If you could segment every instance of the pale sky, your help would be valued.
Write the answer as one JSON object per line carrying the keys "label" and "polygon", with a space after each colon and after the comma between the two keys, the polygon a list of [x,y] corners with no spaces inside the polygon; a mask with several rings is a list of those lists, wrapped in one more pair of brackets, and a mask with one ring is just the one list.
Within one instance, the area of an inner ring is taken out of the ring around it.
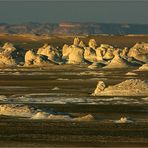
{"label": "pale sky", "polygon": [[68,0],[48,1],[49,0],[37,1],[34,0],[30,1],[24,1],[22,0],[18,1],[12,0],[4,1],[0,0],[0,23],[19,23],[30,22],[51,23],[57,23],[62,21],[83,22],[88,22],[109,23],[119,23],[148,24],[148,1],[140,1],[129,0],[122,1],[114,0],[115,1],[108,0],[102,1],[80,0],[82,1],[74,0],[76,1],[72,0],[66,1]]}

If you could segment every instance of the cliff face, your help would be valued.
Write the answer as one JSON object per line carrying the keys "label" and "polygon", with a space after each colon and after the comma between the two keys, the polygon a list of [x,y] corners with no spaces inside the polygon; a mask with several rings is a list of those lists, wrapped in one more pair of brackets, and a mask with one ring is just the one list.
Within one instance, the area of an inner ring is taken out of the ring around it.
{"label": "cliff face", "polygon": [[128,24],[113,24],[95,23],[81,23],[61,22],[63,23],[55,24],[50,24],[46,23],[46,24],[35,23],[17,24],[13,24],[13,25],[1,23],[0,26],[0,33],[20,34],[24,33],[39,34],[57,34],[70,35],[83,34],[87,35],[102,34],[115,34],[119,35],[134,34],[148,34],[148,25],[144,25]]}

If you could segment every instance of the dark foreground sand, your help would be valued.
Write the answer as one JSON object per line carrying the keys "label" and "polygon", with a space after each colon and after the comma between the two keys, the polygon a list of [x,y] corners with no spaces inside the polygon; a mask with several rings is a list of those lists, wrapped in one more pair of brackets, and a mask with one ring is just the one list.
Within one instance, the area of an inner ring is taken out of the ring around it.
{"label": "dark foreground sand", "polygon": [[[126,146],[141,147],[143,146],[148,147],[148,121],[147,117],[148,109],[148,103],[145,102],[137,103],[130,101],[131,97],[129,95],[129,103],[123,105],[121,101],[118,105],[113,101],[106,104],[106,100],[104,100],[103,104],[85,104],[85,105],[73,103],[61,104],[54,104],[34,102],[26,102],[25,97],[23,104],[28,104],[34,107],[44,109],[52,109],[56,111],[69,113],[74,116],[77,115],[84,115],[91,114],[95,117],[94,121],[85,122],[67,121],[36,120],[34,120],[23,118],[0,116],[0,147],[6,146],[7,147],[13,146],[14,147],[32,146],[37,147],[49,146],[53,147],[56,146],[65,147],[80,146],[84,147],[103,146],[122,147]],[[125,71],[119,70],[99,70],[93,71],[98,74],[91,74],[89,69],[85,68],[81,68],[78,66],[65,66],[66,68],[62,67],[60,70],[58,66],[57,67],[45,69],[13,69],[1,70],[0,77],[0,95],[4,95],[8,98],[8,102],[1,99],[0,104],[7,103],[23,103],[18,99],[10,99],[19,96],[24,96],[27,94],[33,98],[38,98],[42,100],[41,98],[47,97],[49,98],[56,97],[60,100],[63,96],[65,99],[72,98],[83,98],[98,99],[98,97],[93,97],[89,95],[94,91],[98,80],[104,80],[108,84],[116,84],[130,78],[138,78],[147,80],[147,72],[137,72],[138,75],[130,76],[125,75],[128,71],[132,71],[132,69],[126,69]],[[119,119],[123,116],[130,117],[133,121],[133,123],[129,123],[119,124],[113,122]],[[61,90],[53,90],[51,89],[58,86]],[[132,98],[137,101],[141,98],[138,97]],[[44,95],[40,93],[45,93]]]}
{"label": "dark foreground sand", "polygon": [[[128,146],[139,147],[148,146],[148,129],[147,112],[148,106],[144,106],[116,105],[45,105],[39,104],[38,107],[43,108],[47,108],[51,107],[59,111],[65,111],[73,113],[91,113],[96,119],[95,121],[83,122],[62,121],[36,120],[26,119],[20,118],[16,118],[1,116],[0,119],[0,146],[13,146],[15,147],[19,146],[32,146],[36,147],[43,146],[61,146],[65,147],[70,146],[81,146],[85,147],[100,146],[110,146],[114,147],[115,146],[119,147]],[[137,119],[133,123],[129,123],[119,124],[113,122],[114,119],[119,119],[121,114],[123,115],[127,115],[131,117]]]}

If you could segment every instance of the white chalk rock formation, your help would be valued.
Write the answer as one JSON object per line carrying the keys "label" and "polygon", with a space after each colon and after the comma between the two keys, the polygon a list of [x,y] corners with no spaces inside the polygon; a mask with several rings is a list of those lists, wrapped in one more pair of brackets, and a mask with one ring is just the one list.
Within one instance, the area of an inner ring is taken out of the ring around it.
{"label": "white chalk rock formation", "polygon": [[83,48],[87,47],[86,46],[83,41],[80,41],[79,46],[79,47]]}
{"label": "white chalk rock formation", "polygon": [[4,54],[0,54],[0,67],[8,67],[17,66],[17,65],[15,61],[11,56]]}
{"label": "white chalk rock formation", "polygon": [[46,44],[44,46],[38,49],[37,53],[38,55],[42,55],[47,56],[49,60],[55,62],[59,62],[60,60],[60,56],[57,49],[50,45]]}
{"label": "white chalk rock formation", "polygon": [[139,79],[131,79],[127,80],[116,85],[111,86],[107,87],[106,88],[103,82],[98,82],[98,83],[97,87],[92,95],[95,96],[148,96],[148,83],[147,81],[143,81]]}
{"label": "white chalk rock formation", "polygon": [[[79,40],[76,38],[75,37],[74,42],[75,45],[71,45],[71,46],[64,45],[62,51],[62,59],[66,59],[67,60],[67,64],[80,64],[84,62],[84,55],[83,57],[84,53],[84,49],[78,46],[79,44]],[[78,44],[77,47],[76,44],[77,44]]]}
{"label": "white chalk rock formation", "polygon": [[103,68],[126,68],[130,66],[131,65],[127,64],[125,60],[120,57],[119,50],[118,49],[113,52],[114,56],[114,57],[108,65]]}
{"label": "white chalk rock formation", "polygon": [[94,96],[98,94],[99,92],[103,91],[106,87],[105,83],[102,81],[98,81],[97,87],[96,88],[93,94],[91,95],[95,95]]}
{"label": "white chalk rock formation", "polygon": [[32,115],[35,111],[34,109],[29,107],[26,105],[12,104],[3,104],[5,105],[0,105],[0,115],[14,116],[23,117],[31,117]]}
{"label": "white chalk rock formation", "polygon": [[129,50],[126,46],[125,48],[123,48],[120,54],[120,56],[124,59],[128,59],[128,54]]}
{"label": "white chalk rock formation", "polygon": [[125,117],[121,117],[120,119],[115,121],[115,123],[133,123],[133,121],[128,119]]}
{"label": "white chalk rock formation", "polygon": [[137,43],[131,48],[130,49],[128,53],[128,57],[132,57],[136,59],[137,60],[147,63],[148,61],[148,43]]}
{"label": "white chalk rock formation", "polygon": [[48,117],[48,113],[44,112],[38,112],[31,117],[33,119],[47,119]]}
{"label": "white chalk rock formation", "polygon": [[2,48],[4,49],[4,53],[8,53],[6,54],[11,53],[17,49],[12,45],[14,44],[10,43],[8,43],[8,42],[4,44]]}
{"label": "white chalk rock formation", "polygon": [[84,50],[84,58],[88,61],[94,63],[92,62],[97,62],[97,59],[96,52],[93,48],[87,47],[85,47]]}
{"label": "white chalk rock formation", "polygon": [[137,74],[133,72],[128,72],[124,75],[132,76],[136,76]]}
{"label": "white chalk rock formation", "polygon": [[96,49],[97,45],[96,41],[94,40],[96,39],[90,39],[88,44],[90,48],[95,49]]}
{"label": "white chalk rock formation", "polygon": [[8,66],[9,67],[18,65],[16,63],[16,61],[13,57],[13,55],[16,50],[16,48],[12,45],[14,44],[9,43],[5,43],[3,47],[1,48],[0,57],[0,66],[3,67],[7,67]]}
{"label": "white chalk rock formation", "polygon": [[102,67],[101,66],[99,63],[95,62],[88,66],[89,69],[94,69]]}
{"label": "white chalk rock formation", "polygon": [[33,50],[28,50],[25,55],[25,64],[26,66],[33,65],[34,60],[36,59],[36,55]]}
{"label": "white chalk rock formation", "polygon": [[144,64],[135,71],[148,71],[148,63]]}
{"label": "white chalk rock formation", "polygon": [[80,39],[77,37],[75,38],[74,39],[73,45],[75,46],[79,46],[80,42]]}
{"label": "white chalk rock formation", "polygon": [[79,117],[72,119],[75,121],[91,121],[95,120],[93,116],[94,115],[89,114],[81,117]]}
{"label": "white chalk rock formation", "polygon": [[36,54],[35,53],[33,50],[28,50],[25,55],[25,65],[23,66],[41,66],[45,65],[50,64],[48,60],[45,56]]}

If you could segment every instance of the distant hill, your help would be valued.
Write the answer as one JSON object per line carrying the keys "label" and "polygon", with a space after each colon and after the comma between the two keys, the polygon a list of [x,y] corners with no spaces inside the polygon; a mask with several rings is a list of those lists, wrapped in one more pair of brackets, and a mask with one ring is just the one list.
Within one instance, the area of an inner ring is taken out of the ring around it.
{"label": "distant hill", "polygon": [[67,35],[72,35],[83,34],[87,35],[102,34],[114,34],[118,35],[137,34],[148,34],[148,26],[146,23],[145,25],[141,24],[114,24],[96,23],[79,23],[65,22],[61,22],[63,23],[56,24],[52,24],[48,23],[44,24],[36,23],[15,24],[12,25],[4,23],[0,23],[0,33],[19,34],[33,34],[44,35],[42,34],[50,35],[54,34]]}

